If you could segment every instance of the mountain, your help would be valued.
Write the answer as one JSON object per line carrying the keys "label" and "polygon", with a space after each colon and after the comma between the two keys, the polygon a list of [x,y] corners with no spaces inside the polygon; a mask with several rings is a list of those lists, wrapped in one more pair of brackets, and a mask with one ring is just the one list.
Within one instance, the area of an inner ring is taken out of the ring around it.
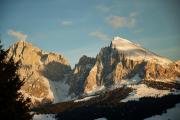
{"label": "mountain", "polygon": [[[135,100],[143,97],[154,96],[163,97],[161,96],[167,95],[174,92],[180,88],[179,84],[180,70],[180,61],[174,62],[164,57],[158,55],[134,43],[122,38],[118,37],[114,37],[109,46],[102,48],[95,58],[89,57],[84,55],[80,58],[78,62],[72,70],[68,62],[62,55],[55,53],[51,53],[45,52],[29,43],[24,41],[20,41],[12,45],[8,50],[8,55],[7,59],[13,58],[15,62],[20,61],[20,67],[18,73],[20,76],[21,80],[25,80],[25,83],[21,90],[21,91],[26,97],[30,97],[32,101],[32,106],[37,106],[46,104],[63,102],[76,99],[85,100],[87,99],[91,101],[91,98],[96,98],[107,101],[111,99],[114,99],[112,94],[119,96],[125,96],[123,99],[120,97],[124,102],[131,100]],[[127,93],[123,95],[118,93],[120,92],[119,88],[127,88],[129,89]],[[117,101],[121,101],[118,96]]]}
{"label": "mountain", "polygon": [[69,86],[65,84],[66,80],[66,75],[71,69],[69,64],[67,60],[61,55],[54,53],[43,52],[42,50],[36,47],[35,47],[30,43],[23,41],[18,41],[18,42],[12,45],[8,50],[8,55],[7,59],[9,59],[12,57],[15,62],[19,61],[20,65],[20,67],[18,70],[18,74],[20,75],[20,79],[25,81],[25,83],[21,89],[21,91],[26,97],[30,97],[32,101],[32,105],[35,106],[41,104],[45,104],[50,103],[54,101],[61,101],[58,99],[63,99],[64,95],[68,92],[65,91],[69,88]]}
{"label": "mountain", "polygon": [[[110,88],[110,87],[124,84],[128,85],[129,84],[138,84],[142,82],[149,82],[153,81],[166,82],[175,82],[180,76],[180,65],[178,61],[174,62],[164,57],[158,55],[143,48],[138,45],[127,40],[119,37],[115,37],[111,42],[111,44],[107,47],[102,48],[101,50],[95,58],[91,58],[84,56],[80,59],[79,63],[75,66],[73,74],[73,78],[72,82],[76,82],[72,84],[70,90],[74,91],[75,90],[74,94],[91,94],[95,92]],[[81,93],[77,93],[78,90]]]}
{"label": "mountain", "polygon": [[[179,110],[179,108],[175,108],[180,102],[180,61],[174,62],[164,57],[158,55],[140,46],[125,39],[119,37],[115,37],[111,42],[109,46],[102,48],[95,58],[85,56],[85,55],[80,58],[79,62],[75,66],[73,70],[68,73],[67,78],[67,84],[70,86],[69,91],[70,100],[48,105],[37,107],[32,110],[35,112],[41,114],[55,114],[57,120],[69,120],[73,119],[82,120],[90,120],[101,119],[114,120],[118,119],[129,120],[142,120],[157,115],[164,115],[166,111],[172,109]],[[180,115],[173,111],[174,116],[168,116],[164,118],[175,120],[179,120]]]}

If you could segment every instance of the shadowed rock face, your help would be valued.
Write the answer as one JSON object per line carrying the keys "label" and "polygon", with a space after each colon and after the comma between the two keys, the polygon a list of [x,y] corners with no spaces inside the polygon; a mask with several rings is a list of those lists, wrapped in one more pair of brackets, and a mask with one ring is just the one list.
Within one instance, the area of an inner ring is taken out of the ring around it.
{"label": "shadowed rock face", "polygon": [[69,63],[64,59],[62,55],[60,55],[53,53],[48,53],[44,52],[38,48],[35,47],[31,44],[24,41],[20,41],[12,45],[9,49],[8,55],[8,59],[12,56],[15,62],[20,61],[21,64],[19,69],[18,72],[19,75],[21,80],[25,79],[25,83],[21,89],[25,96],[30,97],[32,101],[32,105],[42,104],[45,103],[52,102],[54,98],[49,81],[62,81],[65,77],[66,73],[68,73],[71,69]]}
{"label": "shadowed rock face", "polygon": [[94,65],[95,63],[95,58],[88,57],[84,55],[84,56],[81,57],[78,63],[78,64],[75,65],[75,67],[72,72],[70,76],[69,74],[69,82],[68,80],[70,87],[71,85],[69,92],[71,94],[79,95],[79,94],[83,92],[84,88],[85,80],[87,77],[89,73],[89,72]]}

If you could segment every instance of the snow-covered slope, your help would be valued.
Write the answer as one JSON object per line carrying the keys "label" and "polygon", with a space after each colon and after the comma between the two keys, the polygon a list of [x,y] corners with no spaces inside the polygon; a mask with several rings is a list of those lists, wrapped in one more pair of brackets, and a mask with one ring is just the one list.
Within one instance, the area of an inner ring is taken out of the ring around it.
{"label": "snow-covered slope", "polygon": [[160,90],[149,87],[147,85],[143,84],[138,84],[140,85],[136,85],[130,86],[134,89],[133,92],[131,92],[129,96],[122,100],[120,101],[122,102],[126,102],[132,100],[139,100],[139,98],[146,97],[161,97],[165,95],[167,95],[171,92],[168,90]]}
{"label": "snow-covered slope", "polygon": [[138,61],[142,60],[154,62],[158,62],[160,64],[168,64],[172,63],[172,61],[164,57],[162,57],[145,49],[134,43],[133,43],[126,39],[118,37],[114,37],[113,41],[112,39],[111,47],[116,49],[121,52],[122,52],[127,55],[128,55],[129,59],[132,59]]}
{"label": "snow-covered slope", "polygon": [[85,101],[89,100],[93,98],[98,97],[98,95],[96,96],[91,96],[85,97],[81,99],[74,100],[74,102],[78,102]]}
{"label": "snow-covered slope", "polygon": [[69,87],[71,87],[67,84],[65,78],[64,80],[58,81],[49,81],[50,83],[51,89],[54,96],[53,104],[54,103],[56,103],[70,100],[71,98],[71,96],[69,94]]}

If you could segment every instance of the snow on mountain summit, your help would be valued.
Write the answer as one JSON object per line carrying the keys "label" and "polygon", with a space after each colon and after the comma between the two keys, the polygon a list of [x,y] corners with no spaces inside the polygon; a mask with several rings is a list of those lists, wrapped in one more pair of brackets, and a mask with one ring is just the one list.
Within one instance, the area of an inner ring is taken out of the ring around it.
{"label": "snow on mountain summit", "polygon": [[116,49],[124,51],[127,50],[139,49],[140,48],[133,43],[126,39],[118,37],[114,37],[114,39],[113,39],[111,44],[113,45],[110,47],[115,48],[116,48]]}
{"label": "snow on mountain summit", "polygon": [[118,36],[115,36],[113,39],[113,41],[120,40],[120,41],[132,43],[132,42],[128,40]]}
{"label": "snow on mountain summit", "polygon": [[172,61],[164,57],[162,57],[150,51],[139,46],[139,45],[132,42],[126,39],[119,37],[114,37],[114,38],[111,42],[111,43],[110,47],[117,50],[122,53],[129,57],[129,59],[136,60],[136,61],[143,60],[148,61],[157,62],[161,64],[168,64],[172,63]]}

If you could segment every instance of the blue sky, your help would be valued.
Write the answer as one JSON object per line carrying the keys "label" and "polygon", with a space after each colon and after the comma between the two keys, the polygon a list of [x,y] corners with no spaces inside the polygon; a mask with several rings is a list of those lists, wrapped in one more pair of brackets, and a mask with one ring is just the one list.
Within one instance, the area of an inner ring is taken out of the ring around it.
{"label": "blue sky", "polygon": [[114,36],[119,36],[128,39],[133,42],[137,43],[146,48],[163,56],[165,56],[173,60],[177,60],[180,59],[180,13],[180,9],[178,0],[106,0],[0,0],[0,35],[3,43],[6,48],[20,39],[23,39],[34,44],[35,46],[39,47],[45,51],[52,51],[64,55],[69,61],[73,65],[78,62],[79,58],[84,54],[90,56],[95,56],[101,48],[108,45]]}

